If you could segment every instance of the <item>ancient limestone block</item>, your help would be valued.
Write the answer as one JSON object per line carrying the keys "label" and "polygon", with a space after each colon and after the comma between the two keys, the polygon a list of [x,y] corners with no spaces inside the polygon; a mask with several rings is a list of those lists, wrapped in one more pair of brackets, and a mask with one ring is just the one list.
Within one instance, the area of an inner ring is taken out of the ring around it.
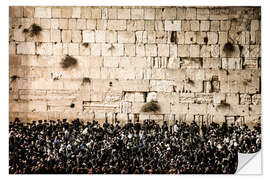
{"label": "ancient limestone block", "polygon": [[75,43],[69,43],[68,46],[68,54],[71,55],[79,55],[79,44]]}
{"label": "ancient limestone block", "polygon": [[239,96],[240,100],[239,104],[244,105],[248,105],[252,103],[252,96],[249,94],[240,94]]}
{"label": "ancient limestone block", "polygon": [[177,13],[176,11],[177,17],[177,19],[181,19],[179,20],[184,19],[186,18],[186,8],[184,7],[177,7]]}
{"label": "ancient limestone block", "polygon": [[148,56],[157,56],[157,46],[154,44],[146,44],[145,47],[145,55]]}
{"label": "ancient limestone block", "polygon": [[151,78],[152,79],[160,79],[158,80],[163,79],[161,80],[165,79],[165,70],[163,69],[152,69]]}
{"label": "ancient limestone block", "polygon": [[200,46],[198,45],[190,45],[190,57],[200,57],[200,53],[199,55],[200,51]]}
{"label": "ancient limestone block", "polygon": [[199,94],[195,94],[195,103],[198,104],[206,104],[213,103],[213,96],[212,94],[204,93],[197,93]]}
{"label": "ancient limestone block", "polygon": [[261,57],[261,54],[260,45],[250,45],[250,54],[249,54],[251,58]]}
{"label": "ancient limestone block", "polygon": [[173,81],[163,80],[150,80],[150,91],[165,92],[173,92],[173,86],[174,82]]}
{"label": "ancient limestone block", "polygon": [[206,114],[207,112],[208,107],[207,104],[189,104],[189,114]]}
{"label": "ancient limestone block", "polygon": [[218,58],[204,58],[203,61],[203,68],[208,69],[220,69],[221,67],[221,60]]}
{"label": "ancient limestone block", "polygon": [[62,33],[62,42],[68,43],[71,42],[72,36],[72,32],[69,30],[63,30]]}
{"label": "ancient limestone block", "polygon": [[117,42],[117,31],[105,31],[106,41],[108,43],[113,43]]}
{"label": "ancient limestone block", "polygon": [[114,8],[109,8],[108,11],[108,19],[118,19],[118,10],[120,9]]}
{"label": "ancient limestone block", "polygon": [[117,9],[117,13],[119,13],[117,15],[118,19],[130,19],[131,15],[130,9],[129,9],[123,8],[125,9]]}
{"label": "ancient limestone block", "polygon": [[164,56],[168,57],[169,55],[169,45],[167,44],[158,44],[158,56]]}
{"label": "ancient limestone block", "polygon": [[97,26],[97,21],[96,20],[88,19],[87,18],[86,24],[86,28],[89,30],[95,30]]}
{"label": "ancient limestone block", "polygon": [[162,19],[168,20],[170,19],[174,20],[172,19],[176,19],[176,8],[164,8],[162,11]]}
{"label": "ancient limestone block", "polygon": [[196,33],[194,32],[186,32],[185,35],[185,44],[193,44],[197,42],[196,39]]}
{"label": "ancient limestone block", "polygon": [[91,44],[91,55],[94,56],[100,56],[101,54],[101,48],[102,50],[101,45],[102,44]]}
{"label": "ancient limestone block", "polygon": [[190,45],[178,45],[178,56],[183,57],[189,57],[190,53]]}
{"label": "ancient limestone block", "polygon": [[81,7],[81,18],[83,18],[90,19],[92,17],[91,8],[92,7]]}
{"label": "ancient limestone block", "polygon": [[59,29],[68,29],[68,19],[59,19]]}
{"label": "ancient limestone block", "polygon": [[111,46],[113,45],[109,44],[103,44],[102,47],[102,51],[101,49],[102,55],[103,56],[112,56]]}
{"label": "ancient limestone block", "polygon": [[145,21],[143,20],[127,20],[127,30],[130,31],[135,31],[144,30],[145,28],[144,29]]}
{"label": "ancient limestone block", "polygon": [[135,56],[135,44],[126,44],[124,45],[125,51],[125,56]]}
{"label": "ancient limestone block", "polygon": [[91,11],[92,17],[90,18],[95,19],[101,19],[101,8],[91,8]]}
{"label": "ancient limestone block", "polygon": [[98,43],[105,43],[106,41],[106,31],[100,30],[96,30],[95,33],[95,41]]}
{"label": "ancient limestone block", "polygon": [[108,27],[107,25],[108,30],[126,30],[127,26],[126,20],[108,20]]}
{"label": "ancient limestone block", "polygon": [[208,8],[197,8],[197,19],[202,20],[208,20],[209,19],[209,15],[210,13]]}
{"label": "ancient limestone block", "polygon": [[133,102],[134,100],[135,93],[131,92],[125,92],[124,100],[127,102]]}
{"label": "ancient limestone block", "polygon": [[[9,55],[15,55],[16,53],[16,46],[15,42],[9,42]],[[17,53],[19,54],[18,50]]]}
{"label": "ancient limestone block", "polygon": [[87,28],[87,23],[86,19],[77,19],[77,25],[76,23],[77,29],[84,30]]}
{"label": "ancient limestone block", "polygon": [[245,58],[243,63],[243,67],[246,69],[257,69],[258,67],[258,59],[256,58]]}
{"label": "ancient limestone block", "polygon": [[153,8],[146,8],[148,9],[144,9],[144,19],[150,20],[154,20],[155,18],[155,9]]}
{"label": "ancient limestone block", "polygon": [[75,19],[69,19],[68,24],[68,29],[74,30],[77,29],[77,20]]}
{"label": "ancient limestone block", "polygon": [[53,7],[51,11],[52,11],[52,18],[61,18],[61,8],[55,7]]}
{"label": "ancient limestone block", "polygon": [[211,45],[211,57],[219,57],[219,49],[220,51],[219,45]]}
{"label": "ancient limestone block", "polygon": [[211,47],[212,46],[206,45],[202,45],[201,48],[200,53],[200,57],[205,57],[203,58],[207,57],[210,57]]}
{"label": "ancient limestone block", "polygon": [[51,29],[59,29],[59,19],[51,19]]}
{"label": "ancient limestone block", "polygon": [[72,18],[80,18],[81,16],[81,8],[79,7],[72,7]]}
{"label": "ancient limestone block", "polygon": [[57,43],[55,44],[54,42],[53,46],[52,50],[53,48],[53,55],[62,55],[63,54],[63,50],[62,43]]}
{"label": "ancient limestone block", "polygon": [[145,93],[139,92],[135,92],[134,95],[134,101],[137,102],[145,102]]}
{"label": "ancient limestone block", "polygon": [[185,31],[190,31],[190,21],[182,20],[181,23],[181,30],[187,32]]}
{"label": "ancient limestone block", "polygon": [[64,18],[71,18],[72,16],[72,7],[61,7],[61,17]]}
{"label": "ancient limestone block", "polygon": [[123,56],[124,52],[124,45],[122,44],[113,44],[112,52],[112,56]]}
{"label": "ancient limestone block", "polygon": [[34,7],[26,6],[24,7],[23,8],[23,17],[30,17],[30,18],[34,17],[35,8]]}
{"label": "ancient limestone block", "polygon": [[156,101],[157,99],[157,93],[155,92],[149,92],[147,93],[146,102]]}
{"label": "ancient limestone block", "polygon": [[147,31],[151,31],[155,30],[155,21],[151,20],[146,20],[145,23],[145,30]]}
{"label": "ancient limestone block", "polygon": [[107,30],[108,23],[107,20],[99,19],[98,18],[97,23],[96,30]]}
{"label": "ancient limestone block", "polygon": [[165,20],[165,31],[181,31],[181,21],[173,20],[175,21]]}
{"label": "ancient limestone block", "polygon": [[170,54],[169,52],[169,56],[173,58],[173,57],[177,57],[178,52],[177,45],[173,45],[171,44],[169,48]]}
{"label": "ancient limestone block", "polygon": [[242,62],[241,58],[222,58],[222,69],[242,69]]}
{"label": "ancient limestone block", "polygon": [[192,19],[196,19],[197,14],[195,13],[197,12],[196,8],[187,8],[186,11],[186,19],[189,19],[187,20]]}
{"label": "ancient limestone block", "polygon": [[218,40],[218,34],[215,32],[207,32],[208,42],[208,44],[217,44]]}
{"label": "ancient limestone block", "polygon": [[259,20],[252,20],[251,23],[251,31],[255,31],[260,30],[260,24]]}
{"label": "ancient limestone block", "polygon": [[196,39],[198,44],[207,44],[208,41],[207,34],[206,32],[197,32],[196,35]]}
{"label": "ancient limestone block", "polygon": [[42,30],[37,38],[39,42],[50,42],[51,40],[51,34],[50,30]]}
{"label": "ancient limestone block", "polygon": [[158,31],[164,31],[165,29],[165,25],[164,21],[158,20],[159,21],[155,21],[155,30]]}
{"label": "ancient limestone block", "polygon": [[220,44],[224,44],[227,43],[228,39],[228,33],[226,32],[219,32],[219,39],[218,37],[219,41],[218,43]]}
{"label": "ancient limestone block", "polygon": [[136,56],[145,56],[145,49],[144,45],[140,44],[139,44],[137,45],[136,46]]}
{"label": "ancient limestone block", "polygon": [[199,31],[200,29],[200,25],[199,21],[193,20],[191,22],[190,20],[190,25],[191,31]]}
{"label": "ancient limestone block", "polygon": [[252,97],[252,104],[257,105],[261,105],[261,94],[254,94]]}
{"label": "ancient limestone block", "polygon": [[134,32],[122,31],[118,31],[118,43],[135,43],[135,34]]}
{"label": "ancient limestone block", "polygon": [[19,43],[17,46],[17,54],[35,54],[35,43],[33,42],[22,42],[24,43]]}
{"label": "ancient limestone block", "polygon": [[223,31],[228,31],[229,30],[231,25],[231,21],[227,21],[229,20],[225,21],[220,21],[220,30]]}
{"label": "ancient limestone block", "polygon": [[72,42],[78,43],[82,41],[81,32],[82,31],[72,31]]}
{"label": "ancient limestone block", "polygon": [[136,38],[136,43],[139,44],[146,44],[147,42],[147,31],[137,31],[136,33],[136,37],[135,40]]}
{"label": "ancient limestone block", "polygon": [[83,42],[95,42],[95,32],[94,31],[84,30],[83,29],[82,39],[83,37]]}
{"label": "ancient limestone block", "polygon": [[41,7],[37,7],[36,9],[35,7],[35,13],[34,17],[39,18],[51,18],[51,8],[47,8],[43,7],[45,8]]}
{"label": "ancient limestone block", "polygon": [[154,31],[148,31],[147,34],[148,34],[147,39],[148,37],[148,44],[153,43],[157,42],[156,41],[156,32]]}
{"label": "ancient limestone block", "polygon": [[143,19],[144,17],[144,9],[131,9],[131,19]]}
{"label": "ancient limestone block", "polygon": [[44,55],[52,55],[52,43],[42,43],[41,45],[37,46],[37,54]]}
{"label": "ancient limestone block", "polygon": [[216,104],[221,104],[223,100],[223,102],[227,102],[225,101],[226,99],[226,98],[225,94],[221,93],[214,93],[213,99],[213,103]]}
{"label": "ancient limestone block", "polygon": [[210,27],[210,31],[214,31],[213,32],[215,31],[219,31],[220,24],[219,21],[211,21]]}
{"label": "ancient limestone block", "polygon": [[51,27],[51,19],[42,19],[44,18],[40,19],[40,24],[43,30],[44,29],[50,29]]}
{"label": "ancient limestone block", "polygon": [[25,36],[22,31],[24,30],[22,29],[14,29],[13,33],[14,31],[14,38],[12,38],[16,41],[25,41]]}
{"label": "ancient limestone block", "polygon": [[104,57],[104,67],[115,67],[115,68],[119,67],[119,58],[117,57]]}

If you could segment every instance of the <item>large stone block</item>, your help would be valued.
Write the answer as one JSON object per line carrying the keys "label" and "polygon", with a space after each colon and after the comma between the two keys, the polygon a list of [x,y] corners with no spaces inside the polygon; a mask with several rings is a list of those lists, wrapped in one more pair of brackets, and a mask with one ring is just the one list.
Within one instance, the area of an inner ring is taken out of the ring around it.
{"label": "large stone block", "polygon": [[118,31],[118,43],[135,43],[135,34],[134,32],[122,31]]}
{"label": "large stone block", "polygon": [[173,20],[175,21],[165,20],[165,31],[181,31],[181,21]]}
{"label": "large stone block", "polygon": [[108,30],[126,30],[127,26],[126,20],[108,20],[108,27],[107,25]]}
{"label": "large stone block", "polygon": [[94,31],[84,30],[83,32],[82,39],[83,37],[83,42],[95,42],[95,32]]}
{"label": "large stone block", "polygon": [[197,19],[202,20],[208,20],[210,15],[210,12],[208,8],[197,8]]}
{"label": "large stone block", "polygon": [[42,43],[41,45],[37,46],[37,54],[44,55],[52,55],[52,43]]}
{"label": "large stone block", "polygon": [[51,8],[47,8],[43,7],[45,8],[41,7],[37,7],[36,9],[35,7],[35,13],[34,17],[39,18],[51,18]]}
{"label": "large stone block", "polygon": [[150,20],[154,20],[155,18],[155,9],[153,8],[146,8],[148,9],[144,9],[144,19]]}
{"label": "large stone block", "polygon": [[33,42],[24,42],[22,43],[21,43],[17,45],[17,54],[35,54],[35,43]]}
{"label": "large stone block", "polygon": [[150,91],[165,92],[173,92],[174,81],[173,83],[173,81],[163,80],[150,80]]}

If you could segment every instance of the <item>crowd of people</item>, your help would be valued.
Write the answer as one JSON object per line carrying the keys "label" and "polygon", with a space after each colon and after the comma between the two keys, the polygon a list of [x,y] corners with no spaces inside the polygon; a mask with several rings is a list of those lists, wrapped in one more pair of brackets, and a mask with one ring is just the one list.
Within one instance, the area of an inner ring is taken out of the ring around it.
{"label": "crowd of people", "polygon": [[213,122],[209,125],[203,125],[199,127],[195,122],[188,124],[184,122],[176,122],[170,126],[164,121],[160,127],[154,120],[145,120],[141,124],[138,120],[136,123],[128,122],[121,127],[118,123],[112,124],[105,121],[102,125],[96,121],[84,123],[78,119],[69,123],[65,120],[49,121],[41,121],[23,124],[17,117],[14,121],[9,123],[9,173],[12,174],[196,174],[230,174],[235,173],[237,166],[237,152],[247,153],[251,153],[259,151],[261,147],[261,130],[259,122],[251,130],[246,126],[228,125],[224,123],[220,125]]}

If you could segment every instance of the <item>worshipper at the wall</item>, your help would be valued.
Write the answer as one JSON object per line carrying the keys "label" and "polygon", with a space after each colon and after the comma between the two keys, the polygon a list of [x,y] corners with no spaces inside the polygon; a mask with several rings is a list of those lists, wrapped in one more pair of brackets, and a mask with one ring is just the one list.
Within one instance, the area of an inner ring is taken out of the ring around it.
{"label": "worshipper at the wall", "polygon": [[171,126],[172,130],[170,131],[166,121],[160,126],[152,120],[145,120],[142,125],[138,121],[134,124],[130,121],[120,128],[118,120],[114,126],[106,121],[102,126],[96,121],[84,123],[77,119],[69,123],[64,119],[63,121],[41,121],[23,124],[17,117],[14,122],[10,122],[9,127],[9,170],[10,174],[41,174],[45,173],[62,174],[139,174],[186,174],[205,173],[210,174],[217,173],[230,174],[235,172],[237,168],[237,152],[250,153],[260,150],[261,146],[261,131],[259,123],[250,130],[245,124],[243,127],[224,124],[220,126],[216,123],[212,123],[208,126],[202,125],[201,135],[200,129],[194,120],[190,125],[183,122],[180,125],[177,121]]}

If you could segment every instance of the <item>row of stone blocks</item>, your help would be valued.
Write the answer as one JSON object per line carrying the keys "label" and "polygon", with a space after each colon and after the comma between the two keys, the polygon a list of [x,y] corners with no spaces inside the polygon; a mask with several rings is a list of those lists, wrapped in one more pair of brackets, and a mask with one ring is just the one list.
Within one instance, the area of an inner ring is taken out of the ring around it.
{"label": "row of stone blocks", "polygon": [[241,17],[247,19],[254,18],[256,19],[260,17],[260,8],[256,7],[190,7],[157,7],[153,6],[149,7],[146,6],[142,7],[130,7],[132,6],[120,7],[115,6],[113,7],[48,7],[26,7],[14,6],[9,8],[9,17],[26,17],[49,18],[76,18],[99,19],[140,19],[157,20],[166,19],[173,20],[178,19],[183,20],[181,19],[216,20],[226,20],[230,18],[237,18]]}

